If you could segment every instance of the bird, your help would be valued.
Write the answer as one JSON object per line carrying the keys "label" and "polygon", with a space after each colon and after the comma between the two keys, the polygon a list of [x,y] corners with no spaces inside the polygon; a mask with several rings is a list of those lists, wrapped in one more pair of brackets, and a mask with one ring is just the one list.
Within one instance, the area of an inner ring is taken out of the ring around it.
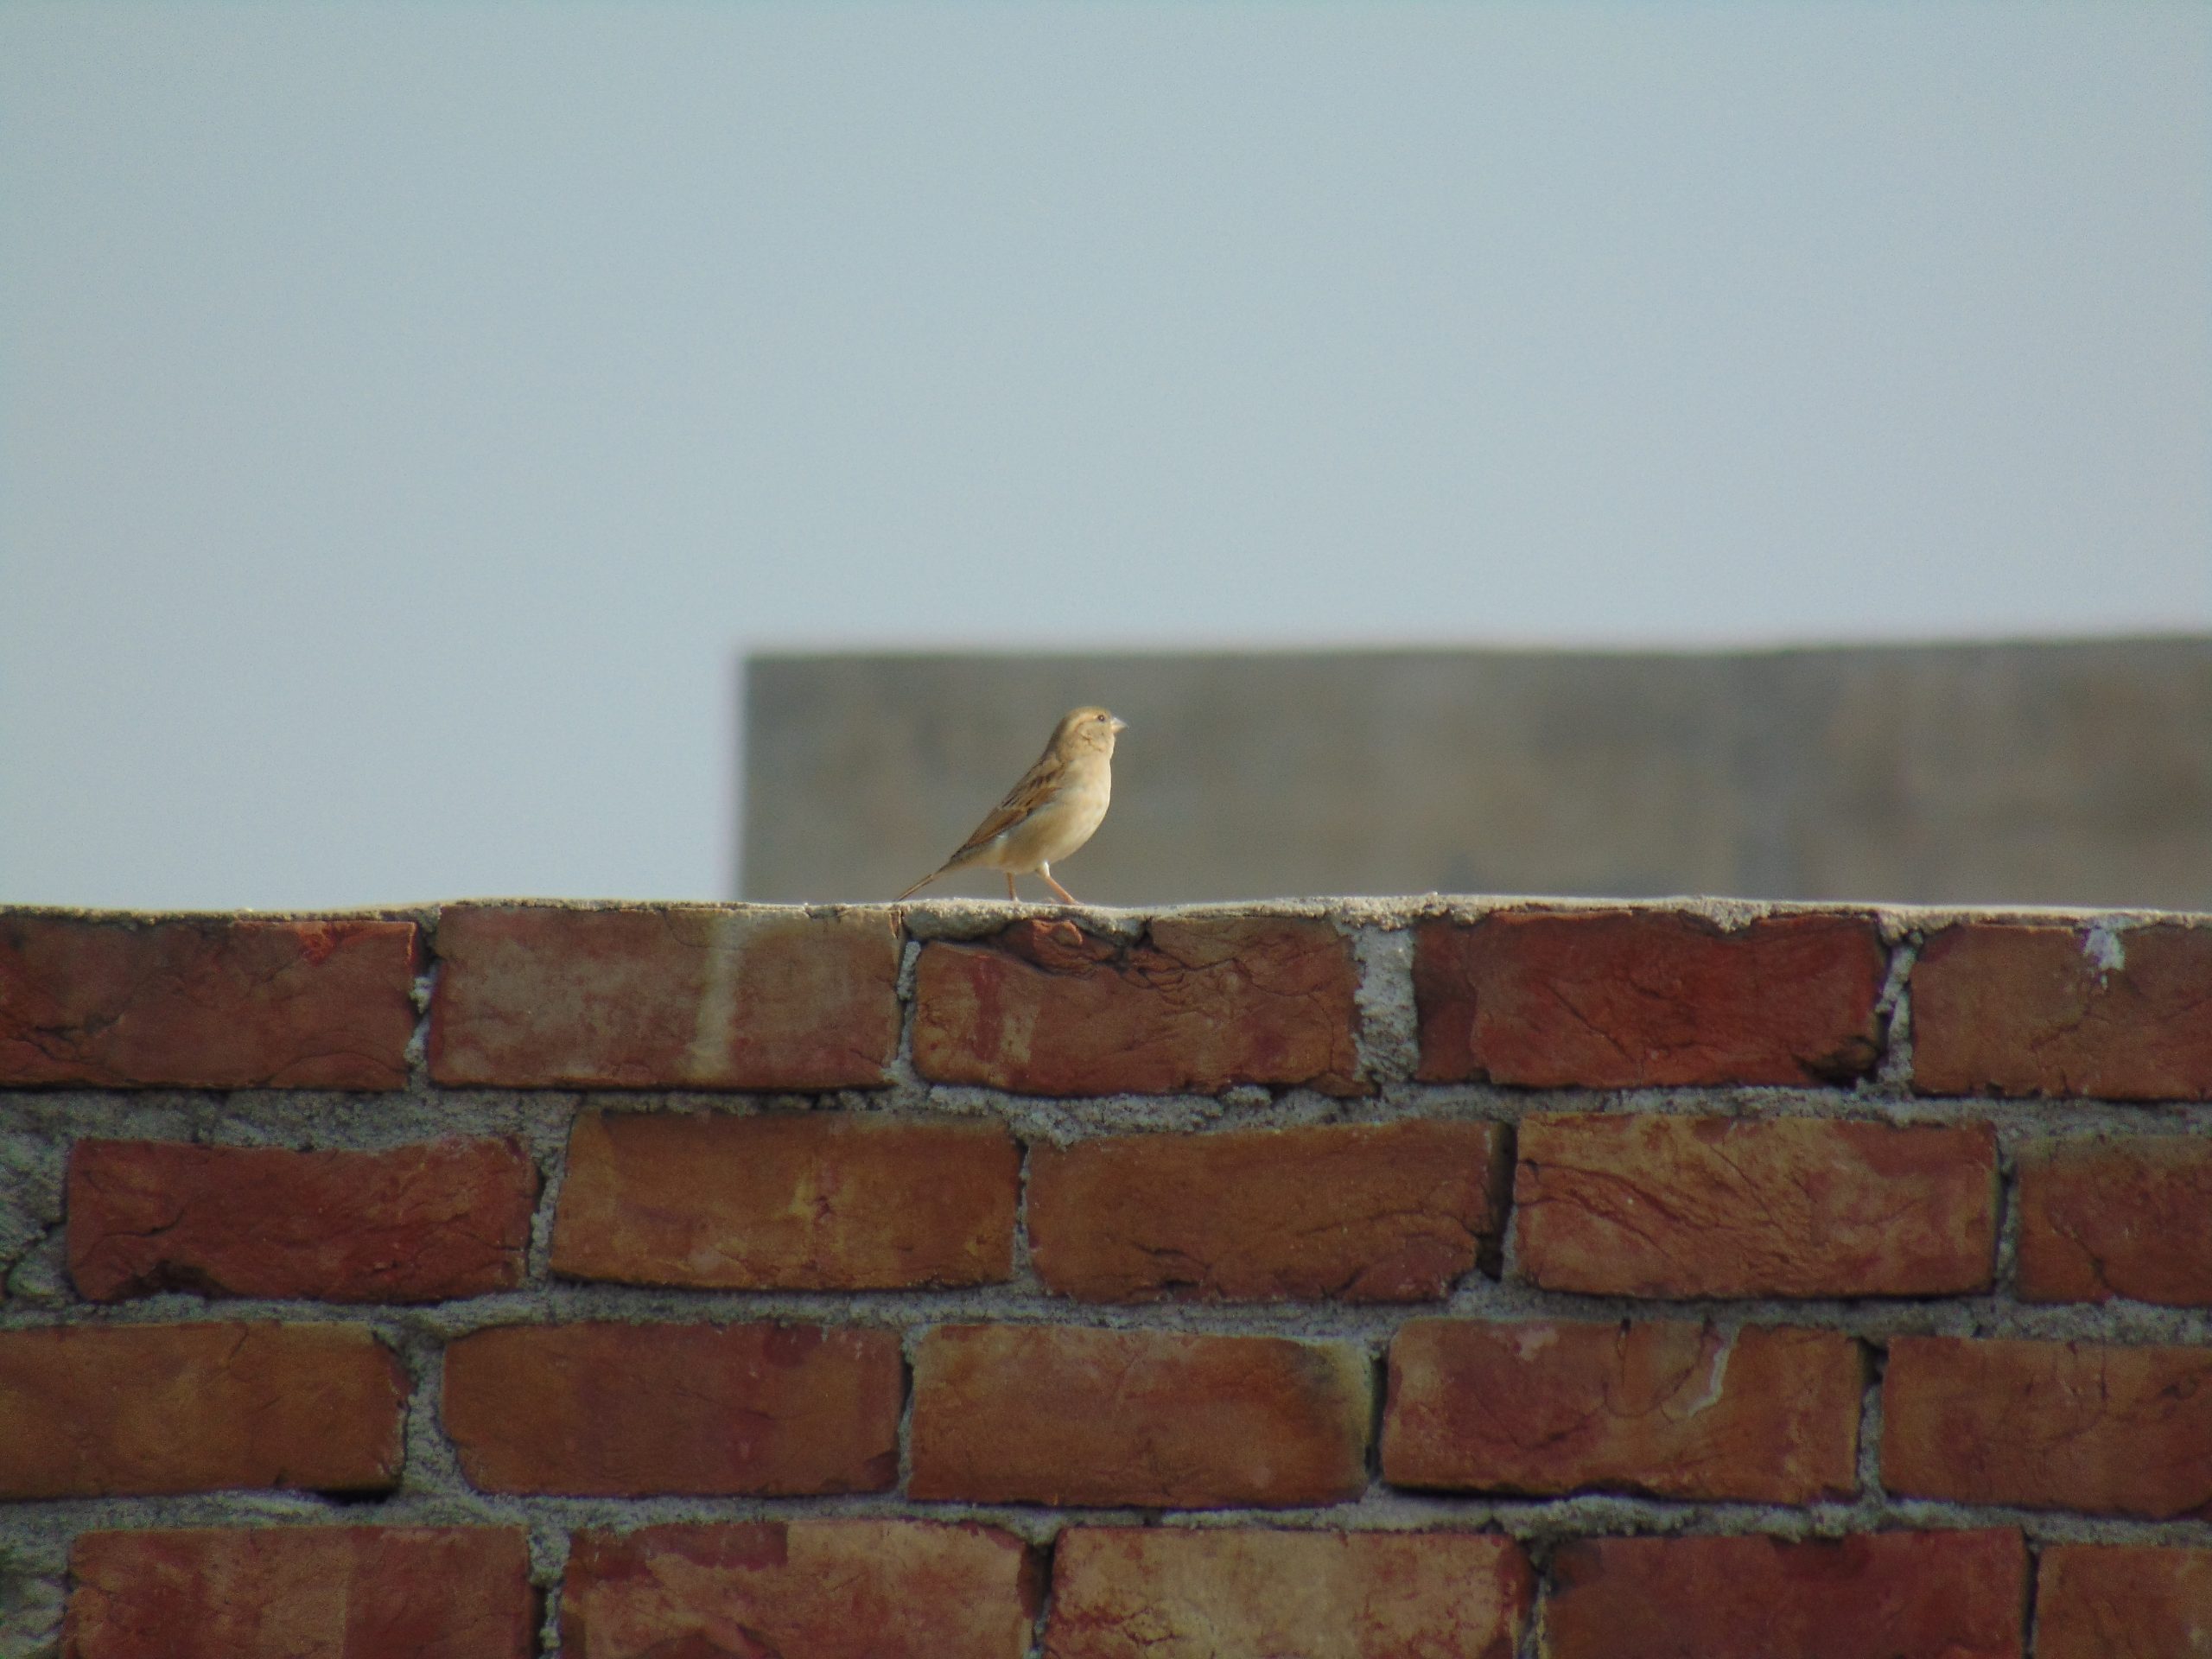
{"label": "bird", "polygon": [[1116,737],[1128,725],[1103,708],[1086,706],[1071,710],[1058,721],[1042,754],[958,849],[938,868],[898,895],[902,901],[941,876],[971,868],[988,868],[1004,873],[1009,899],[1016,899],[1015,874],[1037,873],[1065,905],[1079,902],[1051,874],[1051,862],[1071,855],[1092,836],[1105,816],[1110,798],[1110,764]]}

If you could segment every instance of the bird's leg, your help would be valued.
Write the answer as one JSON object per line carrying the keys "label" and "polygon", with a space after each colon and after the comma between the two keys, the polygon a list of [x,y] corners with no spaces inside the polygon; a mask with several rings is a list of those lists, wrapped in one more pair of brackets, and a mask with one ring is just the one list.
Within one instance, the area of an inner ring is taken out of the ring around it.
{"label": "bird's leg", "polygon": [[1063,902],[1070,906],[1076,906],[1080,902],[1053,878],[1050,872],[1049,864],[1040,863],[1038,873]]}
{"label": "bird's leg", "polygon": [[1004,874],[1010,901],[1018,901],[1014,875],[1009,872]]}

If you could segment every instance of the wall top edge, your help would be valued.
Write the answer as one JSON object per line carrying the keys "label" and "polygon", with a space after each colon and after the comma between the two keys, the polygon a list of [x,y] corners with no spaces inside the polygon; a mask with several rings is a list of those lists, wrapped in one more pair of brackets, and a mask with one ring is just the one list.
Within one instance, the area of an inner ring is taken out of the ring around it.
{"label": "wall top edge", "polygon": [[35,918],[126,925],[167,923],[405,921],[434,929],[444,912],[469,908],[517,908],[575,912],[648,911],[679,913],[825,916],[876,913],[901,918],[906,931],[916,938],[970,936],[1025,919],[1076,919],[1104,931],[1131,931],[1161,918],[1268,918],[1325,919],[1352,927],[1399,928],[1429,919],[1476,920],[1489,916],[1618,912],[1697,916],[1731,930],[1771,917],[1819,916],[1871,918],[1895,936],[1961,923],[2036,923],[2120,929],[2152,925],[2212,926],[2212,912],[2137,908],[2005,905],[1926,906],[1869,901],[1779,901],[1707,895],[1641,898],[1431,893],[1414,895],[1332,895],[1147,906],[1073,906],[971,899],[788,904],[599,898],[485,897],[399,906],[312,910],[156,910],[0,904],[0,922]]}

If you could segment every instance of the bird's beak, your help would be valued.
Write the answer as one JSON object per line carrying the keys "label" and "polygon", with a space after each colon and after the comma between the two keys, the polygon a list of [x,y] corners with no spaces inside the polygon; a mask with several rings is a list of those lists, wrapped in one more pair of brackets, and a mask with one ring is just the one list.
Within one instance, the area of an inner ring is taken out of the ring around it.
{"label": "bird's beak", "polygon": [[1118,734],[1128,729],[1128,722],[1117,717],[1114,717],[1111,721],[1110,728],[1115,734]]}

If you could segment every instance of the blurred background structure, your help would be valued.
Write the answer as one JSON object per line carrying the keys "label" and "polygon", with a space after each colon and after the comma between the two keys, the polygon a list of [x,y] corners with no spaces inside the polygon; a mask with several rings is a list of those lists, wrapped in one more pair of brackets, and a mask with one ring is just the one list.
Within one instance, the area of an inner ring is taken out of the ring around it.
{"label": "blurred background structure", "polygon": [[[1729,894],[1755,898],[2212,908],[2212,639],[2069,643],[1864,647],[1731,653],[1451,652],[754,657],[747,670],[742,896],[766,900],[886,899],[944,859],[1034,757],[1059,711],[1101,702],[1132,722],[1116,754],[1115,807],[1092,842],[1054,873],[1084,901],[1135,905],[1323,893]],[[925,893],[1001,894],[1001,877],[980,871],[950,877]],[[1033,877],[1022,896],[1050,899]]]}

